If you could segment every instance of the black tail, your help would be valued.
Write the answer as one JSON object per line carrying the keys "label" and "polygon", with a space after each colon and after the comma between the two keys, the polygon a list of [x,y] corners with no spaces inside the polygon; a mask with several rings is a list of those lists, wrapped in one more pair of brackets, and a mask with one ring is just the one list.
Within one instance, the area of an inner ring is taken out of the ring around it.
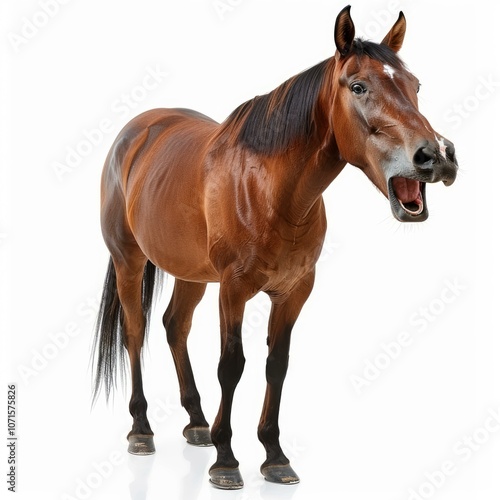
{"label": "black tail", "polygon": [[[92,350],[92,363],[94,370],[93,402],[95,402],[103,384],[107,401],[113,388],[116,384],[116,375],[118,364],[120,365],[122,377],[125,371],[125,346],[121,328],[122,318],[122,308],[118,294],[115,268],[111,257],[106,275],[101,302],[96,322],[95,333]],[[146,324],[145,342],[149,328],[152,304],[157,292],[161,288],[163,273],[148,260],[144,270],[142,285],[142,308]]]}

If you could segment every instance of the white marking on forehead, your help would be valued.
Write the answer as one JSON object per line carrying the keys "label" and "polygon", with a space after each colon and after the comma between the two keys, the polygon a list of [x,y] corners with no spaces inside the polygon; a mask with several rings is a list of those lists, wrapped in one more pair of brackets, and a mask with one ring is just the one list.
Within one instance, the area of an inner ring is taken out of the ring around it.
{"label": "white marking on forehead", "polygon": [[439,147],[439,151],[442,157],[446,159],[446,146],[442,137],[440,138],[437,137],[439,136],[435,136],[436,140],[438,143]]}
{"label": "white marking on forehead", "polygon": [[394,68],[387,64],[384,64],[384,72],[392,79],[395,72]]}

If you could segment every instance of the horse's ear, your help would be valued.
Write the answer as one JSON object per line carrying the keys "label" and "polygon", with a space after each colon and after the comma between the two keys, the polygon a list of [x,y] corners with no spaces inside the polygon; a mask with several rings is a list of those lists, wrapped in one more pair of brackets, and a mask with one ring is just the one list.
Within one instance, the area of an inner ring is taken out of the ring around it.
{"label": "horse's ear", "polygon": [[349,4],[341,11],[337,17],[335,25],[335,44],[341,56],[345,56],[349,52],[354,38],[355,32],[354,24],[351,17],[350,12],[351,7]]}
{"label": "horse's ear", "polygon": [[399,15],[398,19],[392,28],[382,41],[381,43],[386,45],[390,47],[394,52],[398,52],[401,48],[403,43],[406,30],[406,20],[402,10]]}

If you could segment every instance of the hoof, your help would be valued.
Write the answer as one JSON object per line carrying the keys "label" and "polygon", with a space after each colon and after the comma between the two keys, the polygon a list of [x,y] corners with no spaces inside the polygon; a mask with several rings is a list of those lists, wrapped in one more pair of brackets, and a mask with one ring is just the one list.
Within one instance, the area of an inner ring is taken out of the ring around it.
{"label": "hoof", "polygon": [[183,434],[189,444],[200,447],[213,446],[210,433],[210,429],[207,427],[192,427],[190,428],[186,427],[183,432]]}
{"label": "hoof", "polygon": [[150,455],[155,453],[155,447],[153,437],[152,435],[130,435],[128,438],[129,444],[128,448],[128,452],[134,455]]}
{"label": "hoof", "polygon": [[261,472],[264,476],[266,480],[272,482],[282,484],[296,484],[300,482],[300,480],[298,476],[295,472],[290,465],[270,465],[261,468]]}
{"label": "hoof", "polygon": [[230,490],[234,490],[243,488],[244,483],[242,477],[238,468],[216,468],[209,471],[210,477],[210,482],[216,487],[221,489]]}

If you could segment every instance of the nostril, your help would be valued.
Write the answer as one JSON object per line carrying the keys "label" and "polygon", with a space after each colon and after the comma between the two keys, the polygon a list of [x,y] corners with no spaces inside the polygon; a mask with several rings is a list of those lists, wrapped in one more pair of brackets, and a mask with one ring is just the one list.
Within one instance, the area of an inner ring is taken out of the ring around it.
{"label": "nostril", "polygon": [[451,143],[446,143],[446,154],[449,160],[454,161],[456,160],[455,149],[454,145]]}
{"label": "nostril", "polygon": [[413,158],[413,161],[416,166],[423,167],[431,167],[435,160],[435,156],[432,150],[426,146],[418,149]]}

